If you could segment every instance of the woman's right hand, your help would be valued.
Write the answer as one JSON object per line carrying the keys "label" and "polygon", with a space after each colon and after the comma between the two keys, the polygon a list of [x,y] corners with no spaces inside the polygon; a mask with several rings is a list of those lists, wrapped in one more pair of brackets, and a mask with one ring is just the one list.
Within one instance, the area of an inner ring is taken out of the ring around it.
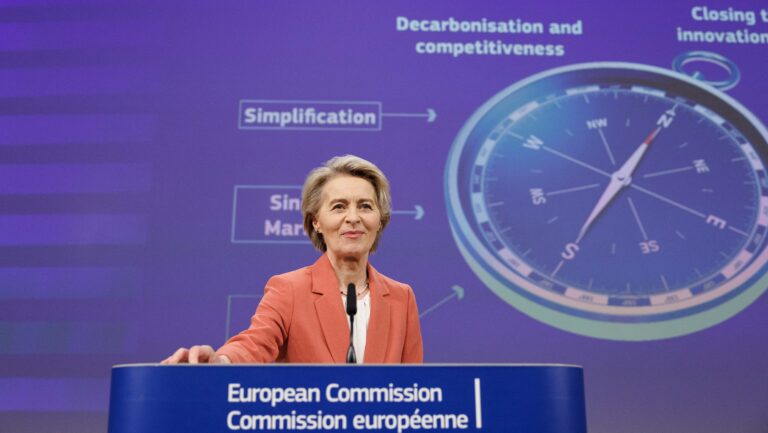
{"label": "woman's right hand", "polygon": [[172,355],[162,361],[161,364],[177,364],[182,363],[197,364],[201,363],[222,364],[230,364],[231,362],[229,358],[223,355],[217,355],[212,347],[208,345],[196,345],[188,349],[186,348],[180,348]]}

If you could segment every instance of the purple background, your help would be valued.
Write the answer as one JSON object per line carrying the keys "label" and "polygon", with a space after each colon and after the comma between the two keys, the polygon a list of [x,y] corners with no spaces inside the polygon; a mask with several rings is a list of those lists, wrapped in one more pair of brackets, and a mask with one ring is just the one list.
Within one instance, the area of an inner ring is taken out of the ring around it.
{"label": "purple background", "polygon": [[[300,185],[309,170],[334,155],[352,153],[374,161],[390,177],[395,210],[425,209],[422,220],[409,213],[396,213],[372,262],[380,271],[413,286],[422,312],[446,299],[456,284],[467,290],[464,299],[452,298],[422,318],[426,362],[577,363],[585,367],[590,432],[765,432],[768,427],[768,297],[763,296],[735,317],[703,331],[672,339],[638,343],[598,340],[561,331],[527,317],[496,297],[470,270],[453,241],[445,212],[443,172],[450,144],[469,116],[491,96],[522,78],[553,67],[589,61],[628,61],[667,68],[679,53],[702,48],[724,54],[742,68],[742,82],[728,93],[764,121],[768,118],[767,46],[676,43],[675,29],[731,30],[748,26],[731,23],[694,23],[689,14],[698,1],[358,2],[288,2],[240,1],[147,4],[56,2],[12,0],[0,7],[0,432],[66,431],[105,431],[111,364],[158,361],[180,346],[223,343],[226,332],[244,327],[268,277],[312,263],[318,255],[308,244],[232,243],[233,192],[236,185]],[[424,113],[432,107],[439,115],[433,124],[420,117],[386,117],[380,131],[270,131],[237,129],[240,99],[351,101],[381,101],[384,113]],[[436,34],[395,31],[396,16],[413,18],[508,19],[548,22],[584,21],[582,36]],[[485,38],[507,42],[560,43],[567,49],[564,57],[426,56],[413,51],[417,40],[471,41]],[[722,3],[719,7],[759,10],[763,1]],[[768,24],[756,24],[750,31],[768,31]]]}

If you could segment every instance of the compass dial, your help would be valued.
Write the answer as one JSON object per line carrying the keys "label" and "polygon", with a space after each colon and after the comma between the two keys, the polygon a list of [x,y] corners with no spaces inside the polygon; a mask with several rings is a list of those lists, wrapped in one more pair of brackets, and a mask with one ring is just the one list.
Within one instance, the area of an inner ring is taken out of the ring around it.
{"label": "compass dial", "polygon": [[764,160],[767,147],[765,128],[736,101],[685,76],[649,66],[620,63],[574,65],[542,73],[506,89],[482,107],[466,124],[451,149],[446,174],[448,209],[454,235],[469,264],[495,293],[525,312],[555,326],[577,333],[612,339],[654,339],[680,335],[710,326],[731,316],[754,300],[766,287],[754,281],[763,275],[766,261],[765,234],[768,227],[768,196]]}

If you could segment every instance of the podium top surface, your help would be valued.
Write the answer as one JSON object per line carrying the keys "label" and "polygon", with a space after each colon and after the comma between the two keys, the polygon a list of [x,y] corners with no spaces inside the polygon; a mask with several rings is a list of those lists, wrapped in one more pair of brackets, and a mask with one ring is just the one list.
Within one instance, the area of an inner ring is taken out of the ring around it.
{"label": "podium top surface", "polygon": [[324,431],[504,431],[546,433],[586,433],[586,423],[582,368],[574,365],[548,364],[432,364],[416,365],[244,364],[217,365],[205,364],[124,364],[112,368],[109,433],[137,433],[163,431],[182,431],[190,433],[254,430],[283,431],[305,430]]}
{"label": "podium top surface", "polygon": [[417,364],[357,364],[353,365],[341,364],[307,364],[293,363],[289,364],[285,363],[255,364],[190,364],[186,363],[180,364],[138,363],[132,363],[130,364],[118,364],[113,366],[112,369],[121,368],[148,367],[185,367],[194,366],[223,367],[227,368],[236,367],[327,367],[335,368],[342,367],[362,368],[369,367],[417,367],[421,368],[428,367],[470,367],[474,368],[491,367],[536,367],[549,368],[553,367],[560,368],[570,368],[583,369],[581,365],[569,364],[545,363],[439,363]]}

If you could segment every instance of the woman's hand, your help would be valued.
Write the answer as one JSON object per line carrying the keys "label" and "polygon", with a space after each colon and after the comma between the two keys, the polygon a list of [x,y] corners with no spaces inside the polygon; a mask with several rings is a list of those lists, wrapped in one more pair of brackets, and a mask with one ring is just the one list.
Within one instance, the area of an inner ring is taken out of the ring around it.
{"label": "woman's hand", "polygon": [[162,361],[161,364],[177,364],[182,363],[197,364],[201,363],[220,364],[230,364],[231,362],[228,357],[221,355],[222,356],[217,355],[212,347],[207,345],[196,345],[188,349],[186,348],[180,348],[172,355]]}

